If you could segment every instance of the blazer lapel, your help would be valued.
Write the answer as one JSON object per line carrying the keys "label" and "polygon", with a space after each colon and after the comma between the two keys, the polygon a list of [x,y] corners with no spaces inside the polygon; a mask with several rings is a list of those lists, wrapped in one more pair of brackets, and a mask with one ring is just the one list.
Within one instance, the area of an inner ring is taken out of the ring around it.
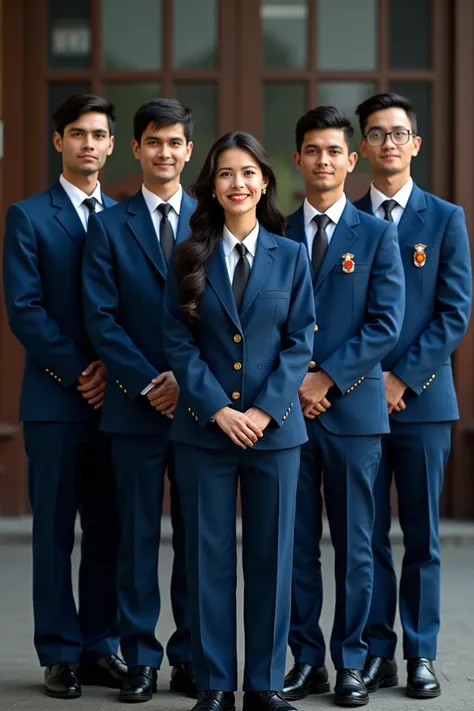
{"label": "blazer lapel", "polygon": [[180,210],[176,239],[176,244],[178,244],[185,240],[189,236],[190,232],[189,221],[195,209],[196,202],[183,191]]}
{"label": "blazer lapel", "polygon": [[127,223],[135,238],[154,266],[163,278],[166,279],[167,271],[167,267],[149,211],[142,194],[141,189],[129,200],[128,211],[130,218]]}
{"label": "blazer lapel", "polygon": [[347,200],[345,208],[333,234],[325,255],[315,282],[315,291],[319,288],[335,264],[341,260],[343,254],[348,251],[351,244],[357,236],[357,232],[352,228],[361,222],[358,217],[356,208]]}
{"label": "blazer lapel", "polygon": [[370,195],[370,190],[365,195],[356,202],[356,208],[371,215],[374,215],[372,208],[372,203]]}
{"label": "blazer lapel", "polygon": [[398,225],[399,243],[400,249],[403,249],[409,242],[413,242],[417,233],[421,229],[424,224],[425,220],[422,213],[426,208],[426,202],[423,192],[414,183],[411,195]]}
{"label": "blazer lapel", "polygon": [[207,274],[207,278],[227,313],[238,329],[242,329],[227,269],[222,239],[214,251],[208,263]]}
{"label": "blazer lapel", "polygon": [[68,196],[58,180],[50,190],[52,203],[54,207],[58,208],[58,212],[55,214],[55,218],[79,248],[83,246],[86,233],[77,212]]}
{"label": "blazer lapel", "polygon": [[264,285],[270,273],[276,258],[272,251],[277,248],[277,244],[269,232],[260,226],[256,252],[250,275],[244,294],[240,312],[240,318],[242,322],[246,313],[253,302],[257,295]]}
{"label": "blazer lapel", "polygon": [[116,202],[103,193],[102,194],[102,200],[104,208],[105,209],[109,208],[116,204]]}
{"label": "blazer lapel", "polygon": [[[286,226],[287,236],[295,241],[305,244],[307,250],[309,255],[304,219],[304,210],[302,204],[294,213],[287,218]],[[313,284],[315,283],[315,276],[313,267],[310,258],[310,268]]]}

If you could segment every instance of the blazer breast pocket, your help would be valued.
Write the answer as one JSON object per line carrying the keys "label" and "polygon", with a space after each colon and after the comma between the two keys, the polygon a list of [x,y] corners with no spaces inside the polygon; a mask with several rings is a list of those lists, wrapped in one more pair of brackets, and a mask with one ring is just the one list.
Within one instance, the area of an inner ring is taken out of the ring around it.
{"label": "blazer breast pocket", "polygon": [[332,275],[344,277],[345,279],[349,279],[354,277],[360,274],[366,274],[369,269],[369,263],[359,263],[354,259],[354,271],[350,272],[345,272],[343,269],[342,259],[341,262],[337,264],[333,267],[331,271]]}
{"label": "blazer breast pocket", "polygon": [[277,289],[275,290],[262,290],[259,294],[259,298],[266,299],[290,299],[290,290],[281,290]]}

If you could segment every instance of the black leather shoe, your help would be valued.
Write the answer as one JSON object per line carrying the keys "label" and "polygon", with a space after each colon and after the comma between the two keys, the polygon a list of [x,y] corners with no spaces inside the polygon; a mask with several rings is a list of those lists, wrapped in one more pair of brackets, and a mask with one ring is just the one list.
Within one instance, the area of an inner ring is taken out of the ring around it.
{"label": "black leather shoe", "polygon": [[426,698],[433,698],[438,697],[441,693],[440,685],[435,673],[431,660],[424,658],[415,658],[407,661],[407,684],[406,693],[408,697],[421,699]]}
{"label": "black leather shoe", "polygon": [[368,655],[362,676],[368,692],[372,693],[376,691],[380,688],[388,688],[398,685],[397,665],[394,659],[390,660],[383,657],[372,656]]}
{"label": "black leather shoe", "polygon": [[196,687],[192,664],[190,661],[173,667],[171,674],[170,689],[174,691],[185,695],[191,698],[198,699],[198,692]]}
{"label": "black leather shoe", "polygon": [[128,673],[119,693],[119,700],[123,702],[129,702],[131,703],[148,701],[152,699],[152,695],[156,692],[157,684],[157,671],[154,667],[140,665],[128,670]]}
{"label": "black leather shoe", "polygon": [[337,670],[337,677],[336,684],[334,689],[335,693],[335,703],[340,706],[344,706],[349,707],[366,705],[369,700],[368,692],[362,678],[362,672],[359,670],[349,669]]}
{"label": "black leather shoe", "polygon": [[291,706],[283,697],[281,692],[273,691],[261,691],[257,692],[245,692],[243,702],[243,711],[296,711],[295,707]]}
{"label": "black leather shoe", "polygon": [[214,690],[198,692],[198,703],[193,707],[192,711],[235,711],[235,698],[233,693]]}
{"label": "black leather shoe", "polygon": [[116,655],[109,655],[93,660],[86,660],[80,663],[79,668],[79,679],[82,685],[88,685],[101,686],[103,687],[120,689],[125,681],[127,674],[127,668],[124,662]]}
{"label": "black leather shoe", "polygon": [[63,699],[72,699],[80,697],[82,693],[80,685],[77,676],[77,664],[70,662],[60,662],[46,668],[45,673],[45,681],[44,688],[45,694],[51,697]]}
{"label": "black leather shoe", "polygon": [[328,679],[328,673],[325,666],[317,667],[302,663],[296,663],[286,676],[284,682],[284,688],[281,695],[288,700],[294,700],[303,699],[310,694],[318,694],[325,693],[330,691],[330,685]]}

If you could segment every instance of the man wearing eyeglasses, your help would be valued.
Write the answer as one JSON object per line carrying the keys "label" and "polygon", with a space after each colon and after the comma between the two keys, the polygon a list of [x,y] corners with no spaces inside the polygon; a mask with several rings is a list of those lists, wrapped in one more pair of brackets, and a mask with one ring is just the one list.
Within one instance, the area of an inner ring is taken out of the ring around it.
{"label": "man wearing eyeglasses", "polygon": [[400,523],[403,531],[405,548],[400,584],[400,613],[403,630],[403,650],[407,665],[407,695],[413,698],[434,698],[442,692],[433,667],[440,616],[440,559],[438,535],[439,503],[443,480],[443,471],[450,451],[451,423],[459,417],[450,357],[466,331],[471,305],[471,276],[469,242],[463,210],[420,189],[411,178],[411,162],[420,152],[422,140],[418,137],[415,111],[406,98],[392,94],[379,94],[368,99],[357,108],[362,135],[361,152],[371,165],[373,181],[368,193],[355,204],[357,208],[397,224],[406,282],[406,314],[398,343],[382,362],[391,433],[384,436],[382,458],[374,490],[376,517],[373,537],[374,581],[372,603],[365,631],[369,652],[364,672],[364,680],[369,692],[399,683],[395,659],[396,636],[393,629],[397,597],[397,583],[392,559],[389,535],[391,519],[390,492],[393,476],[397,487]]}

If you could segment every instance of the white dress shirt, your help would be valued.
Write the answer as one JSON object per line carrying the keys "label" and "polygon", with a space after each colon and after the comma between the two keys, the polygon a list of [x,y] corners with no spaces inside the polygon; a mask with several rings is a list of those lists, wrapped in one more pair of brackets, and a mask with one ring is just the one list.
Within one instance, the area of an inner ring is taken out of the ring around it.
{"label": "white dress shirt", "polygon": [[311,259],[314,238],[317,231],[317,225],[313,220],[316,215],[325,214],[330,218],[331,222],[326,226],[326,232],[329,244],[346,205],[347,200],[344,193],[325,213],[321,213],[312,206],[306,197],[303,206],[305,231],[309,255]]}
{"label": "white dress shirt", "polygon": [[87,225],[90,214],[89,208],[83,204],[84,199],[95,198],[96,202],[95,211],[100,213],[104,208],[102,198],[101,186],[98,181],[92,194],[88,195],[70,182],[61,174],[59,181],[72,203],[80,219],[85,231],[87,231]]}
{"label": "white dress shirt", "polygon": [[180,185],[174,195],[167,201],[162,200],[159,196],[152,192],[143,185],[142,186],[142,194],[149,210],[158,240],[159,240],[160,230],[160,223],[162,218],[162,214],[158,209],[159,205],[165,202],[168,202],[172,209],[168,212],[168,219],[171,225],[175,238],[177,233],[180,210],[182,198],[182,186]]}
{"label": "white dress shirt", "polygon": [[393,208],[392,213],[393,221],[398,224],[403,214],[411,194],[413,187],[413,179],[410,177],[406,184],[391,198],[388,197],[378,190],[373,183],[371,184],[370,193],[373,214],[381,219],[385,219],[385,212],[382,207],[382,203],[387,200],[392,199],[396,201],[397,205]]}
{"label": "white dress shirt", "polygon": [[240,258],[240,255],[235,245],[242,243],[247,248],[247,252],[246,256],[251,269],[252,268],[256,252],[259,230],[259,225],[258,221],[253,229],[243,241],[237,239],[228,229],[224,224],[223,233],[223,245],[227,269],[231,285],[233,280],[235,269]]}

